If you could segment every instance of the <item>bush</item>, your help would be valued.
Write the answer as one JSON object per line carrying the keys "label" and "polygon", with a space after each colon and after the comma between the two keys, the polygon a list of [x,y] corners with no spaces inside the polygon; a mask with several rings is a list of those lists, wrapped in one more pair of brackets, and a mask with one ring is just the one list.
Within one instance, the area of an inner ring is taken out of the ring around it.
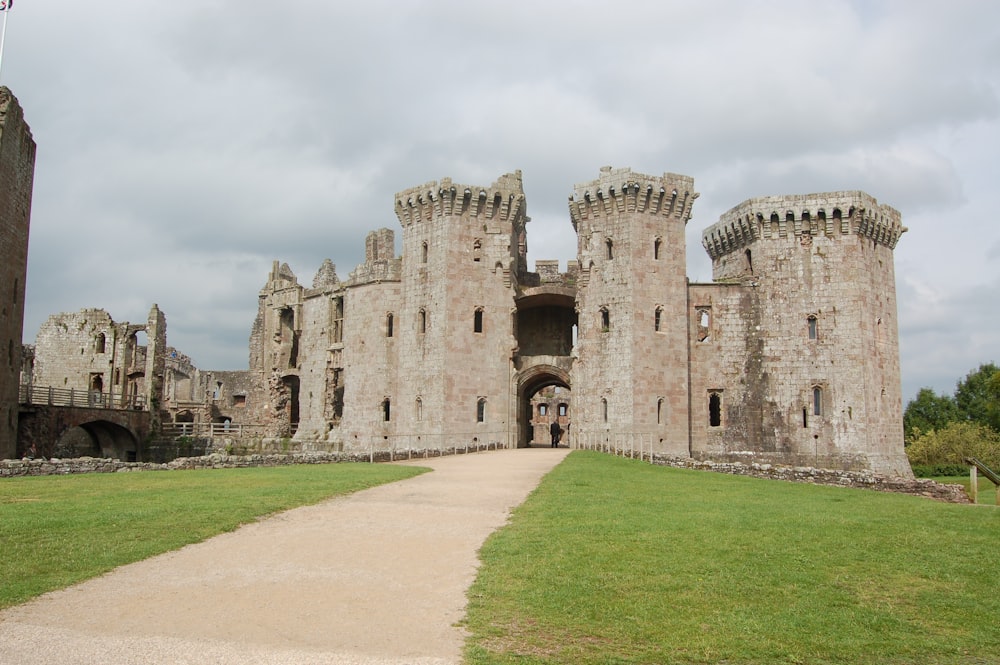
{"label": "bush", "polygon": [[959,465],[941,464],[939,465],[912,465],[911,467],[914,475],[919,478],[955,477],[969,475],[969,465]]}
{"label": "bush", "polygon": [[911,465],[916,467],[949,465],[964,467],[963,474],[968,470],[964,461],[966,457],[975,457],[993,469],[1000,469],[1000,434],[983,424],[967,422],[953,422],[939,430],[920,433],[906,450]]}

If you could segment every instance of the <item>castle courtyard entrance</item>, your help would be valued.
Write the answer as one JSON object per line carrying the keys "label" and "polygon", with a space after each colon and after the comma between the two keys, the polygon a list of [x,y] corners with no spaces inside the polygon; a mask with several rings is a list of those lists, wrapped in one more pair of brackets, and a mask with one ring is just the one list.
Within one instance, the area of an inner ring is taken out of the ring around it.
{"label": "castle courtyard entrance", "polygon": [[[553,284],[529,288],[518,298],[515,325],[518,348],[514,358],[512,393],[516,396],[517,448],[550,446],[550,425],[557,421],[565,433],[571,421],[571,370],[574,359],[573,350],[576,341],[577,315],[575,310],[576,293],[574,288]],[[561,446],[569,442],[564,433]]]}

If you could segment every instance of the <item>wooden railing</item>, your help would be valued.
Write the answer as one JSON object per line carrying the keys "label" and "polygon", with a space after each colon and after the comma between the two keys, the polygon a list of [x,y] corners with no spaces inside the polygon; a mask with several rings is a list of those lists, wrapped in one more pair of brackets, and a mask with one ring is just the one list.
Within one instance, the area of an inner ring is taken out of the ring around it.
{"label": "wooden railing", "polygon": [[105,392],[60,388],[19,385],[19,403],[29,405],[39,405],[71,407],[131,410],[145,410],[145,400],[143,396],[135,395],[117,395]]}
{"label": "wooden railing", "polygon": [[232,423],[180,423],[163,423],[162,428],[162,435],[169,437],[179,437],[183,436],[204,438],[225,437],[237,438],[248,437],[262,437],[264,433],[264,425],[248,425]]}
{"label": "wooden railing", "polygon": [[983,473],[995,486],[997,494],[996,505],[1000,506],[1000,476],[975,457],[966,457],[965,462],[970,465],[970,497],[973,503],[977,503],[978,497],[978,482],[977,471]]}

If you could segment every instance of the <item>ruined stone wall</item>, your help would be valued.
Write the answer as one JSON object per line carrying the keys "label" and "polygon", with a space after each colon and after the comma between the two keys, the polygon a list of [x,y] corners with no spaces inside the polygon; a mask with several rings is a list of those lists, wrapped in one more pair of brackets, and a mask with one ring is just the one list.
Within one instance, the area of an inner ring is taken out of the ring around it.
{"label": "ruined stone wall", "polygon": [[687,288],[684,231],[696,195],[691,177],[667,173],[658,178],[605,166],[598,180],[577,185],[569,210],[579,237],[578,258],[581,273],[576,304],[579,314],[578,359],[572,370],[577,432],[585,436],[629,432],[653,434],[660,450],[680,454],[688,449],[688,397]]}
{"label": "ruined stone wall", "polygon": [[35,144],[19,103],[8,88],[0,86],[0,255],[3,259],[0,263],[0,458],[15,457],[17,444],[18,396],[19,379],[22,367],[22,343],[28,243],[35,157]]}
{"label": "ruined stone wall", "polygon": [[126,322],[116,323],[104,309],[91,308],[72,313],[62,313],[50,316],[40,328],[36,338],[32,384],[37,387],[50,387],[58,389],[71,389],[82,394],[93,393],[96,399],[98,395],[111,393],[116,406],[132,405],[147,394],[145,376],[147,368],[146,345],[139,343],[138,334],[145,331],[146,325],[133,325]]}
{"label": "ruined stone wall", "polygon": [[[741,282],[747,289],[741,308],[748,323],[745,346],[723,351],[744,356],[748,379],[761,385],[756,389],[725,397],[726,438],[766,460],[828,468],[865,469],[907,475],[910,471],[903,451],[901,395],[895,315],[895,287],[892,269],[892,249],[903,231],[898,212],[859,191],[754,199],[735,207],[705,232],[703,241],[712,258],[715,280]],[[705,454],[715,454],[710,444]]]}

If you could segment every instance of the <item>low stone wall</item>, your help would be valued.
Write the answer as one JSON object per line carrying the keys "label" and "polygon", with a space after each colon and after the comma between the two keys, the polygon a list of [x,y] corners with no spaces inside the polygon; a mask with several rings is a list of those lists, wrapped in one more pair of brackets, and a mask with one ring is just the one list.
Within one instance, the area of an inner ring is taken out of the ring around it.
{"label": "low stone wall", "polygon": [[901,493],[925,497],[947,502],[969,504],[971,500],[962,485],[938,483],[928,479],[911,479],[884,476],[868,472],[848,471],[754,463],[727,462],[723,463],[665,456],[654,453],[651,463],[665,466],[703,470],[768,479],[865,489]]}
{"label": "low stone wall", "polygon": [[445,455],[466,454],[498,449],[498,444],[483,444],[476,446],[443,449],[429,449],[394,451],[377,451],[365,453],[322,452],[271,454],[233,455],[218,453],[195,457],[181,457],[165,463],[143,462],[124,462],[114,459],[88,457],[67,459],[0,460],[0,477],[63,475],[86,473],[115,473],[120,472],[263,467],[302,464],[355,463],[375,463],[429,458]]}

